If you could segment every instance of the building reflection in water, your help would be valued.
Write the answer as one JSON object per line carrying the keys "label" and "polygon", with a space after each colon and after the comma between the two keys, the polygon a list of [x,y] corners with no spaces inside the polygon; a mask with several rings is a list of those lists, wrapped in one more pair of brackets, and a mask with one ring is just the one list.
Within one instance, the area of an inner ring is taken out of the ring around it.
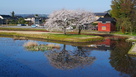
{"label": "building reflection in water", "polygon": [[120,72],[120,75],[123,75],[123,73],[128,74],[132,77],[136,77],[136,57],[133,56],[133,57],[127,54],[131,47],[132,47],[132,43],[127,43],[124,41],[126,40],[121,38],[120,40],[118,37],[118,41],[116,40],[111,39],[107,39],[103,42],[97,43],[97,48],[95,48],[99,50],[100,49],[101,51],[104,50],[102,51],[106,50],[110,50],[111,54],[110,52],[110,56],[109,60],[110,58],[110,63],[112,67],[116,70]]}
{"label": "building reflection in water", "polygon": [[110,56],[109,60],[110,58],[110,63],[112,67],[116,70],[120,72],[120,76],[121,75],[125,74],[123,73],[128,74],[132,77],[136,77],[136,56],[134,57],[135,56],[131,56],[127,54],[131,47],[132,47],[132,43],[129,43],[125,42],[125,39],[115,38],[117,39],[106,39],[105,41],[97,43],[93,46],[92,44],[92,48],[89,49],[96,50],[105,51],[110,50],[111,54],[110,52]]}

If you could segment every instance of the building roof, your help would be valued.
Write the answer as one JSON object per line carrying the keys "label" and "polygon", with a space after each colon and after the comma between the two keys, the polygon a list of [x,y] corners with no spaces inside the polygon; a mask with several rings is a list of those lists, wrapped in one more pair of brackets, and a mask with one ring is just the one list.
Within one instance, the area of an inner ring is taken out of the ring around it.
{"label": "building roof", "polygon": [[105,12],[103,13],[93,13],[97,16],[104,16],[109,13]]}
{"label": "building roof", "polygon": [[17,18],[24,18],[21,16],[14,16]]}
{"label": "building roof", "polygon": [[8,15],[0,15],[1,16],[4,18],[10,18],[12,16]]}
{"label": "building roof", "polygon": [[39,18],[48,18],[48,15],[42,14],[38,14],[38,16],[35,16],[35,14],[31,14],[24,17],[27,18],[36,18],[34,17]]}
{"label": "building roof", "polygon": [[34,15],[29,15],[24,18],[34,18],[36,16]]}
{"label": "building roof", "polygon": [[110,18],[99,18],[97,21],[107,22],[106,21],[116,22],[117,21],[113,18],[109,17]]}

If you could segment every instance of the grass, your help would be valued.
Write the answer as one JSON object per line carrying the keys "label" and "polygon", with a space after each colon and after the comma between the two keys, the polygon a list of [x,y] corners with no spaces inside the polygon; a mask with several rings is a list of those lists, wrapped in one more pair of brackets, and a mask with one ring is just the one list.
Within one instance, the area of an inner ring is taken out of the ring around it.
{"label": "grass", "polygon": [[0,30],[4,30],[17,31],[48,31],[44,29],[40,29],[28,28],[12,28],[4,27],[0,27]]}
{"label": "grass", "polygon": [[136,39],[133,37],[136,36],[136,33],[131,33],[133,34],[129,33],[125,33],[119,32],[115,32],[111,34],[115,35],[124,36],[128,37],[129,38],[125,40],[128,42],[136,42]]}
{"label": "grass", "polygon": [[40,39],[51,40],[56,41],[71,42],[81,42],[81,43],[85,42],[100,41],[104,39],[103,37],[97,36],[83,35],[68,34],[67,35],[61,34],[30,34],[16,33],[12,32],[14,33],[2,32],[1,31],[0,36],[12,36],[16,37],[14,36],[19,37],[33,38]]}
{"label": "grass", "polygon": [[124,35],[132,36],[136,36],[136,33],[131,33],[133,34],[129,33],[123,33],[119,31],[120,32],[115,32],[111,34],[115,34]]}
{"label": "grass", "polygon": [[4,24],[1,26],[16,26],[18,24]]}
{"label": "grass", "polygon": [[136,39],[132,38],[129,38],[125,40],[128,42],[136,42]]}
{"label": "grass", "polygon": [[103,37],[97,36],[83,35],[69,34],[65,35],[61,34],[44,34],[44,37],[45,35],[47,39],[54,40],[55,39],[59,41],[73,42],[85,42],[98,41],[103,40]]}
{"label": "grass", "polygon": [[136,52],[132,51],[135,46],[136,48],[136,44],[134,44],[131,48],[128,53],[130,55],[136,55]]}

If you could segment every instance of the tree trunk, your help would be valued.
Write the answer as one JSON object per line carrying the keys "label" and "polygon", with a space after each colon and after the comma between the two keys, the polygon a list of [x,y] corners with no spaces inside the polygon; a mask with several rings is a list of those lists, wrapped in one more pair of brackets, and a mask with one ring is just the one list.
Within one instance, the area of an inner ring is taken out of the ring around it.
{"label": "tree trunk", "polygon": [[83,27],[79,26],[78,35],[82,34],[81,33],[82,28]]}
{"label": "tree trunk", "polygon": [[81,33],[81,29],[78,30],[78,35],[82,34]]}
{"label": "tree trunk", "polygon": [[133,33],[132,27],[131,26],[130,28],[131,36]]}
{"label": "tree trunk", "polygon": [[63,30],[64,35],[66,35],[66,27],[64,27]]}
{"label": "tree trunk", "polygon": [[126,28],[122,27],[122,33],[125,33],[125,29]]}

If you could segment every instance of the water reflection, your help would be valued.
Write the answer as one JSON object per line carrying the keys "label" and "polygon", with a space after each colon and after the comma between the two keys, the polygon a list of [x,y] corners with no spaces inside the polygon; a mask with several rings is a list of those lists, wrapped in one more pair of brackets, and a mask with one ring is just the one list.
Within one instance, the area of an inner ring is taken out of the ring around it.
{"label": "water reflection", "polygon": [[[127,54],[128,51],[131,46],[131,44],[127,43],[123,40],[118,41],[114,41],[117,39],[106,39],[105,41],[101,42],[86,44],[79,46],[80,44],[78,46],[74,45],[75,46],[69,45],[64,45],[56,43],[37,41],[39,44],[37,45],[43,46],[45,45],[52,46],[52,50],[45,50],[45,52],[38,51],[36,52],[27,52],[23,46],[24,43],[30,41],[24,40],[14,40],[10,38],[1,38],[0,41],[0,50],[1,48],[0,55],[0,69],[1,67],[0,73],[0,77],[5,75],[6,76],[21,76],[25,77],[29,75],[31,77],[46,77],[44,76],[51,77],[49,76],[55,77],[53,76],[60,77],[102,77],[111,77],[109,76],[118,77],[124,77],[122,76],[131,77],[135,77],[136,75],[136,59],[134,58],[129,57]],[[60,48],[56,48],[56,44],[60,45]],[[52,69],[52,67],[58,68],[56,69]],[[78,68],[82,68],[83,69],[78,69]],[[58,70],[58,69],[62,69],[63,70]],[[68,69],[72,69],[73,70],[68,70]]]}
{"label": "water reflection", "polygon": [[136,64],[135,66],[136,62],[136,59],[134,59],[130,57],[129,58],[129,54],[128,56],[127,54],[131,46],[131,44],[130,43],[126,43],[123,41],[117,41],[119,42],[116,41],[114,45],[113,44],[112,49],[110,57],[110,63],[112,66],[112,67],[116,68],[114,69],[121,72],[121,74],[126,73],[126,74],[130,74],[130,76],[135,77],[136,75]]}
{"label": "water reflection", "polygon": [[77,50],[73,51],[72,50],[72,54],[71,51],[66,50],[66,45],[63,45],[63,46],[62,50],[58,51],[56,50],[45,53],[45,55],[48,59],[49,60],[51,65],[59,69],[65,70],[70,69],[72,69],[78,67],[83,67],[87,65],[90,65],[94,62],[95,58],[96,57],[89,57],[89,53],[85,50],[87,49],[83,49],[82,47],[77,47]]}
{"label": "water reflection", "polygon": [[75,46],[76,49],[71,51],[67,50],[66,49],[67,45],[64,44],[62,48],[60,49],[54,49],[50,51],[46,52],[45,51],[45,55],[48,59],[51,65],[56,68],[64,70],[73,69],[79,67],[84,67],[88,65],[89,66],[97,59],[94,57],[90,56],[91,53],[90,52],[94,50],[103,51],[107,51],[107,50],[111,51],[110,56],[110,62],[109,62],[114,69],[122,73],[119,75],[123,75],[123,73],[128,74],[131,76],[136,76],[136,59],[132,58],[127,55],[128,52],[131,47],[131,43],[126,43],[124,40],[126,39],[117,39],[120,41],[116,41],[115,39],[106,39],[105,41],[101,42],[97,42],[94,44],[87,45],[81,46]]}

